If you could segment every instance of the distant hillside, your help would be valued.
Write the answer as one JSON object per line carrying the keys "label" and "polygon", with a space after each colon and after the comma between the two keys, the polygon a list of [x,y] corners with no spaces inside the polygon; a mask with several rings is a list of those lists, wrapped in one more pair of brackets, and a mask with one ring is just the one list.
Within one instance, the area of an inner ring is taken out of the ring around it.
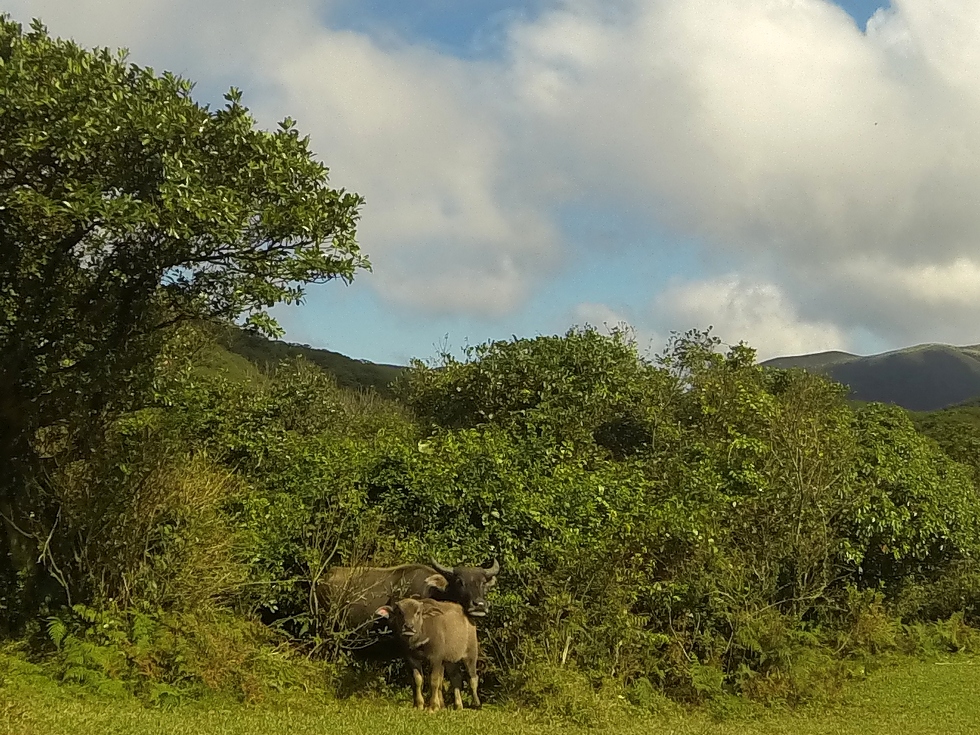
{"label": "distant hillside", "polygon": [[859,355],[838,351],[829,351],[806,355],[774,358],[763,363],[767,366],[781,368],[800,368],[810,371],[818,372],[828,367],[857,359],[862,359]]}
{"label": "distant hillside", "polygon": [[342,354],[309,346],[268,339],[263,336],[237,329],[229,329],[218,338],[218,342],[227,350],[266,371],[273,369],[282,361],[300,355],[333,375],[341,386],[350,388],[373,389],[386,396],[393,396],[390,384],[408,368],[401,366],[374,363],[350,358]]}
{"label": "distant hillside", "polygon": [[[927,344],[870,356],[860,356],[838,350],[805,355],[778,357],[762,362],[764,366],[779,368],[799,368],[826,375],[850,388],[850,396],[853,400],[892,403],[914,411],[934,411],[980,399],[980,345],[960,347],[936,344]],[[392,396],[391,384],[405,371],[406,367],[354,359],[329,350],[270,339],[238,329],[228,329],[217,340],[228,353],[213,355],[206,360],[244,379],[256,379],[259,371],[269,371],[282,361],[300,355],[334,375],[340,385],[350,388],[373,389],[388,397]]]}
{"label": "distant hillside", "polygon": [[928,344],[865,357],[843,352],[829,352],[807,355],[775,358],[761,363],[766,366],[785,368],[797,367],[826,375],[850,387],[852,399],[892,403],[914,411],[931,411],[961,403],[980,396],[980,346],[959,347],[935,344]]}

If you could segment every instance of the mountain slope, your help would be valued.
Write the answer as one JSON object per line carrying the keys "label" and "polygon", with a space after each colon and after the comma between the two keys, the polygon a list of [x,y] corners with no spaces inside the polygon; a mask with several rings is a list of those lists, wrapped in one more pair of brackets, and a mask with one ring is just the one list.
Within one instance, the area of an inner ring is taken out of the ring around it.
{"label": "mountain slope", "polygon": [[[914,411],[934,411],[980,398],[980,345],[958,347],[938,344],[926,344],[871,356],[862,356],[840,351],[831,351],[804,355],[777,357],[763,362],[764,366],[784,369],[799,368],[825,375],[850,387],[851,399],[892,403]],[[371,363],[328,350],[274,340],[238,329],[230,329],[219,337],[219,345],[227,351],[224,357],[214,356],[222,365],[245,378],[256,370],[267,372],[283,360],[300,355],[334,375],[341,386],[360,389],[372,389],[387,397],[394,396],[390,385],[409,368],[403,366]]]}
{"label": "mountain slope", "polygon": [[842,352],[829,352],[806,355],[775,358],[761,363],[766,366],[781,368],[797,367],[824,374],[850,387],[852,398],[864,401],[874,401],[896,404],[911,410],[931,411],[967,401],[980,395],[980,346],[957,347],[948,345],[927,344],[886,353],[864,357]]}
{"label": "mountain slope", "polygon": [[837,351],[829,351],[799,356],[777,357],[764,362],[763,365],[779,368],[801,368],[809,371],[820,372],[824,369],[834,365],[842,364],[849,361],[862,359],[860,356],[845,352]]}
{"label": "mountain slope", "polygon": [[353,359],[342,354],[309,346],[267,339],[266,337],[238,329],[229,329],[219,336],[218,341],[228,352],[243,358],[260,369],[267,371],[275,368],[281,361],[301,356],[333,375],[341,387],[377,390],[381,395],[392,397],[391,383],[409,368],[401,366],[374,363],[367,361]]}

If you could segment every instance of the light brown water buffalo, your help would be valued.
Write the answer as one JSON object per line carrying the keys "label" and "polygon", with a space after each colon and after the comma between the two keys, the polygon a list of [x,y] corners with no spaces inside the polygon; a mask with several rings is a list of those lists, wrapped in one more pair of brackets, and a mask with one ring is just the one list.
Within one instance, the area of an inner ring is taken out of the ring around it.
{"label": "light brown water buffalo", "polygon": [[466,672],[474,707],[479,708],[477,661],[479,652],[476,627],[459,604],[428,599],[405,598],[390,606],[383,606],[376,611],[378,616],[389,620],[390,626],[402,642],[404,654],[412,670],[414,703],[416,708],[421,709],[425,706],[423,692],[423,669],[428,668],[430,672],[430,711],[437,711],[445,706],[442,691],[444,675],[448,669],[456,709],[463,709],[461,692],[463,668]]}

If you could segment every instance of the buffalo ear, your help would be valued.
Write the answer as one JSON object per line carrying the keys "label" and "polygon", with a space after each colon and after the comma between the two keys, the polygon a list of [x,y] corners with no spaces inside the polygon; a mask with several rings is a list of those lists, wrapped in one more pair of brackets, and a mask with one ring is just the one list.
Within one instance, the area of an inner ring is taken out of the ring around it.
{"label": "buffalo ear", "polygon": [[383,606],[378,608],[375,612],[375,616],[378,617],[387,619],[391,617],[390,616],[392,611],[388,606]]}
{"label": "buffalo ear", "polygon": [[432,588],[441,591],[445,591],[448,586],[448,580],[441,574],[436,574],[428,576],[424,581],[424,583],[428,588]]}
{"label": "buffalo ear", "polygon": [[497,583],[497,578],[495,577],[488,577],[485,586],[488,589],[494,587]]}

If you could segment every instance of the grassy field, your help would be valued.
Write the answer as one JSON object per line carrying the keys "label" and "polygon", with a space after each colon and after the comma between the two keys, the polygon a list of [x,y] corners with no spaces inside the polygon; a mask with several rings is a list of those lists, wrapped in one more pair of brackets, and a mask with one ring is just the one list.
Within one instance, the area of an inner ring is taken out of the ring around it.
{"label": "grassy field", "polygon": [[64,688],[37,681],[10,679],[0,689],[0,733],[12,735],[146,735],[158,733],[171,735],[252,734],[287,733],[291,735],[350,733],[397,735],[401,733],[492,734],[606,732],[621,735],[649,733],[740,735],[789,733],[796,735],[948,735],[980,733],[980,659],[959,657],[937,662],[905,661],[883,670],[854,687],[847,704],[828,709],[810,709],[794,712],[766,712],[751,717],[719,722],[701,711],[655,716],[624,710],[610,716],[602,726],[585,727],[546,719],[537,713],[487,706],[481,711],[417,713],[405,703],[370,700],[336,701],[293,696],[250,706],[224,702],[197,702],[167,709],[147,708],[135,700],[74,695]]}

